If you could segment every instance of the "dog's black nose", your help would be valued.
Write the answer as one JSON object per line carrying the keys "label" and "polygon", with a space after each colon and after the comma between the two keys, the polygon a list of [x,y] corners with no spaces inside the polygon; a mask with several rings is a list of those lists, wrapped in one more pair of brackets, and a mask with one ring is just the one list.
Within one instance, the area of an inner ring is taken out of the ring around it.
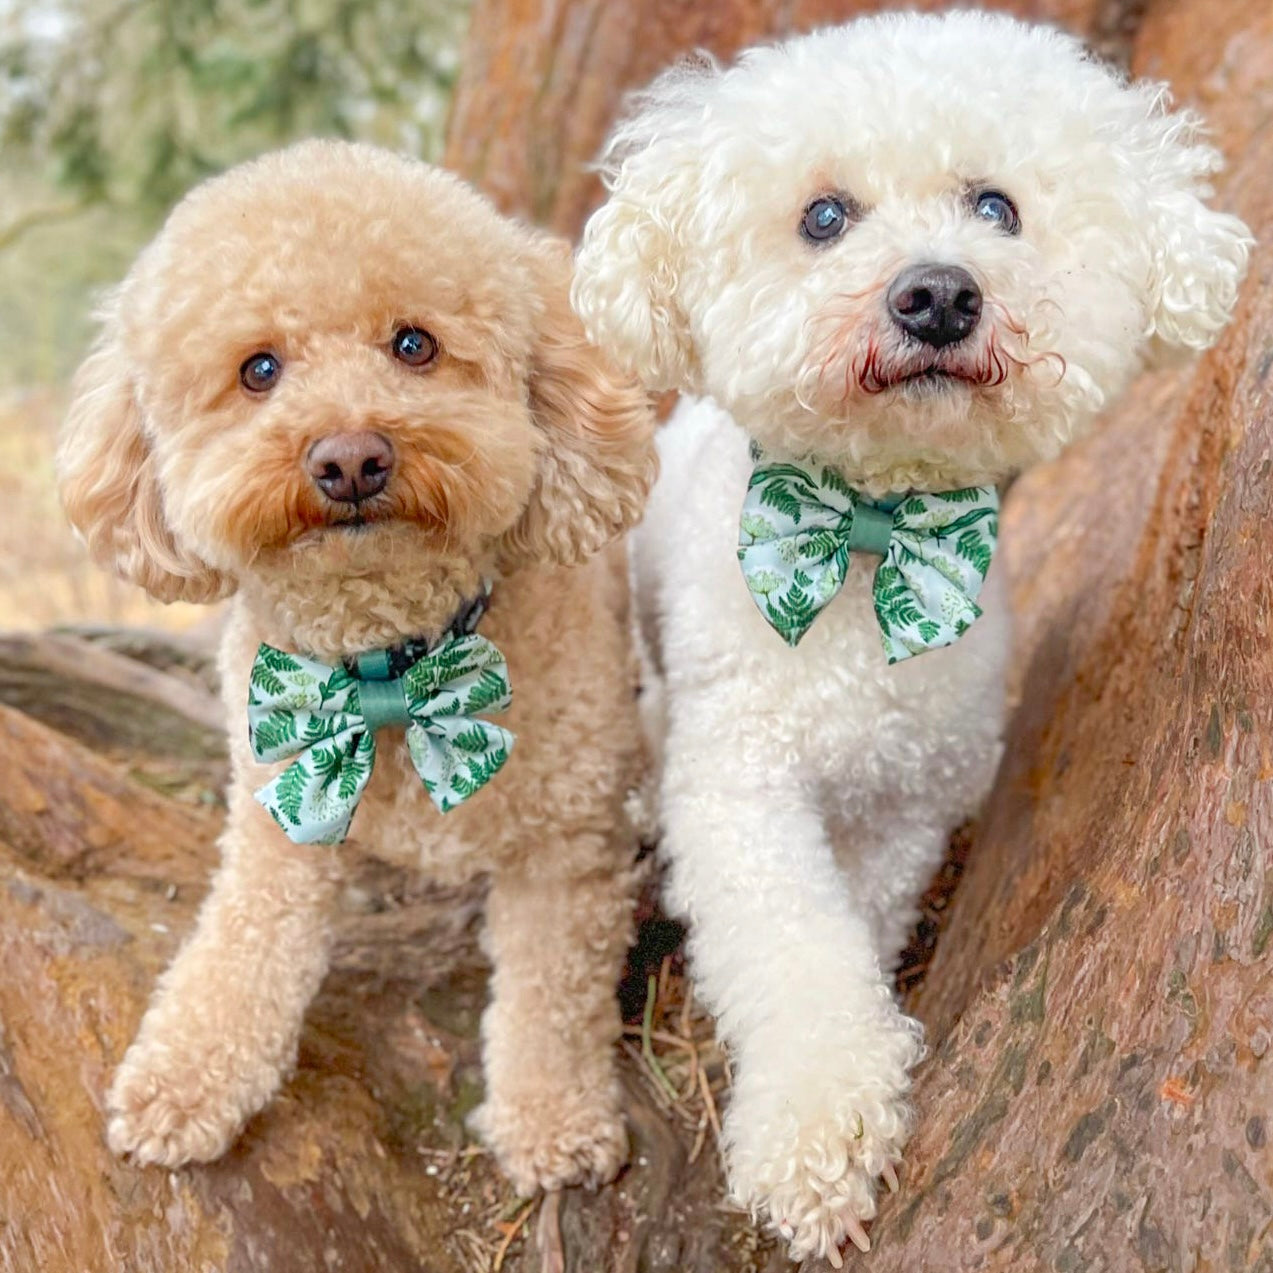
{"label": "dog's black nose", "polygon": [[314,443],[307,455],[307,469],[314,482],[330,499],[345,503],[356,503],[379,493],[386,488],[394,462],[394,450],[390,441],[378,433],[363,431],[331,435]]}
{"label": "dog's black nose", "polygon": [[905,270],[892,282],[887,295],[889,311],[895,323],[906,333],[929,345],[940,348],[963,340],[977,326],[982,308],[982,294],[974,278],[961,267],[936,264],[919,264]]}

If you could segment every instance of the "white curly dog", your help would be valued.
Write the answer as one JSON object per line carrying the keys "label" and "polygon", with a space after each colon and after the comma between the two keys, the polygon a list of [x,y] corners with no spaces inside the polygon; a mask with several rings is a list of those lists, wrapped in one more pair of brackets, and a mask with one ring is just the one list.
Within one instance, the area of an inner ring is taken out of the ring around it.
{"label": "white curly dog", "polygon": [[[965,600],[938,597],[931,624],[881,602],[899,662],[887,660],[873,590],[898,583],[897,566],[925,555],[900,527],[909,507],[931,529],[933,505],[971,499],[992,542],[996,488],[1025,467],[1054,457],[1163,350],[1207,348],[1229,320],[1250,247],[1245,225],[1204,205],[1221,159],[1159,85],[1126,82],[1066,35],[996,15],[878,16],[747,52],[726,70],[701,57],[666,73],[644,92],[608,142],[601,165],[610,196],[587,224],[572,298],[591,335],[654,388],[686,393],[661,438],[662,474],[634,549],[637,596],[653,674],[646,715],[663,744],[660,810],[673,906],[690,920],[693,973],[735,1062],[725,1144],[732,1195],[787,1238],[793,1259],[817,1254],[837,1265],[846,1238],[864,1250],[879,1175],[891,1183],[912,1122],[909,1073],[923,1053],[921,1027],[898,1009],[889,977],[952,828],[980,806],[1000,758],[1010,625],[1002,563],[990,569],[970,626],[977,585],[957,533],[927,579],[963,582]],[[744,579],[739,549],[785,528],[764,565],[822,557],[820,577]],[[834,540],[853,511],[901,543],[876,578],[885,544]],[[740,536],[740,510],[751,479],[751,519]]]}

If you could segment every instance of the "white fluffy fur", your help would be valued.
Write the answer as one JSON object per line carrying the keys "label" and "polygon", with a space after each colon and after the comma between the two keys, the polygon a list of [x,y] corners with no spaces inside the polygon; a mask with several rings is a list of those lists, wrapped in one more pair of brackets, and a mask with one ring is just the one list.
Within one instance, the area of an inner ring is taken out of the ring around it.
{"label": "white fluffy fur", "polygon": [[[1204,205],[1220,157],[1198,140],[1199,121],[1170,111],[1161,86],[1124,83],[1065,36],[1000,16],[878,16],[750,52],[725,71],[702,59],[669,72],[641,96],[608,145],[603,168],[611,195],[585,231],[573,299],[591,334],[655,387],[689,391],[661,437],[662,475],[635,548],[638,598],[652,675],[646,721],[663,739],[662,819],[672,904],[690,918],[692,966],[736,1063],[725,1142],[732,1192],[789,1239],[792,1257],[835,1254],[875,1211],[875,1176],[900,1157],[910,1125],[909,1072],[922,1053],[921,1029],[895,1005],[889,975],[951,829],[983,801],[999,760],[1009,625],[1002,564],[993,567],[981,599],[986,614],[956,646],[887,667],[869,601],[874,558],[856,559],[846,586],[795,651],[768,628],[747,594],[735,555],[739,509],[749,473],[748,435],[779,456],[817,453],[870,493],[999,482],[1059,453],[1158,348],[1204,349],[1229,320],[1250,244],[1243,224]],[[962,265],[980,283],[986,306],[975,333],[939,354],[906,340],[888,319],[882,296],[902,268],[921,261]],[[852,197],[864,214],[839,240],[815,247],[797,233],[805,207],[830,192]],[[977,190],[1004,190],[1019,207],[1023,229],[1015,238],[971,215]],[[929,364],[983,378],[929,389],[889,384],[891,378]]]}

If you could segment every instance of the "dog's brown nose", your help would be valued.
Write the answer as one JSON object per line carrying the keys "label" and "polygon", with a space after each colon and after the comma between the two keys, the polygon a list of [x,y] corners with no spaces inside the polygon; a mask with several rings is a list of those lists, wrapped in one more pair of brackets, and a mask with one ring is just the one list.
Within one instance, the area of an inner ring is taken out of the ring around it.
{"label": "dog's brown nose", "polygon": [[954,265],[921,264],[906,269],[894,280],[888,291],[887,302],[893,321],[909,335],[928,345],[940,348],[963,340],[978,323],[982,307],[982,293],[973,277],[965,270]]}
{"label": "dog's brown nose", "polygon": [[314,443],[307,455],[307,470],[315,483],[332,501],[355,503],[380,493],[387,485],[394,462],[394,450],[390,441],[380,434],[368,430],[329,436]]}

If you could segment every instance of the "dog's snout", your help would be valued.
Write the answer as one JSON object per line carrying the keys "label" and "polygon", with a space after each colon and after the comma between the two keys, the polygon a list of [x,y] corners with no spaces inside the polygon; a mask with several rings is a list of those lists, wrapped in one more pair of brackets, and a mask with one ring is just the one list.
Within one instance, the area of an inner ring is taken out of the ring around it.
{"label": "dog's snout", "polygon": [[953,344],[967,337],[979,322],[982,306],[982,293],[971,273],[957,266],[921,263],[905,270],[892,282],[887,295],[888,309],[895,323],[904,331],[919,341],[938,348]]}
{"label": "dog's snout", "polygon": [[394,463],[394,450],[390,441],[381,434],[369,431],[330,435],[315,442],[307,454],[307,470],[317,487],[331,499],[343,503],[356,503],[382,492],[388,483]]}

